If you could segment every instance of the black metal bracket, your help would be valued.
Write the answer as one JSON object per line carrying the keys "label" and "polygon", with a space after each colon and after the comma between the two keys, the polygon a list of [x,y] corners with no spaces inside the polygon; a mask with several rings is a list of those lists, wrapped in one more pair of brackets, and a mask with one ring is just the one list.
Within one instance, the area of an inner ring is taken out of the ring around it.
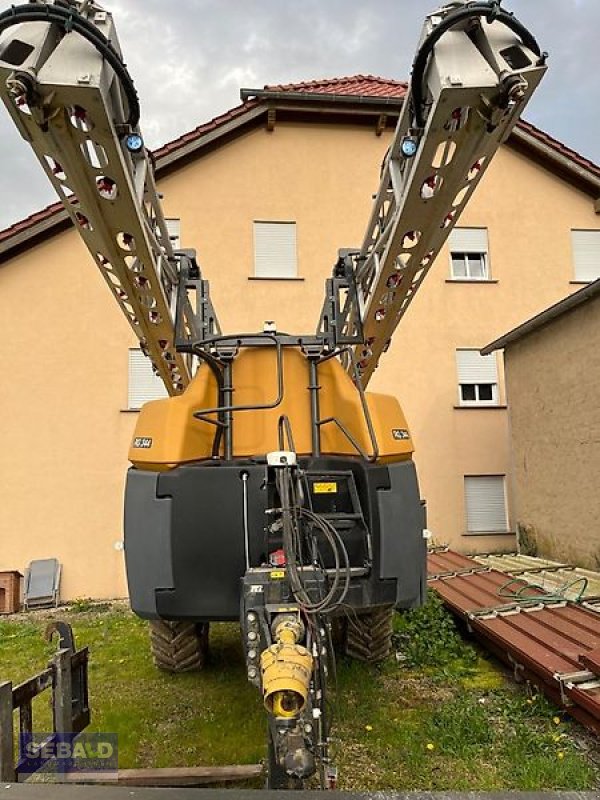
{"label": "black metal bracket", "polygon": [[[175,347],[180,352],[191,352],[193,344],[218,335],[221,331],[215,311],[210,298],[209,281],[202,279],[200,268],[197,263],[195,250],[180,250],[175,254],[179,264],[179,281],[177,287],[175,318]],[[195,303],[192,305],[191,295],[194,296]]]}
{"label": "black metal bracket", "polygon": [[355,275],[355,261],[359,255],[358,251],[350,249],[340,249],[338,260],[333,269],[332,277],[326,280],[326,294],[317,330],[317,335],[322,337],[330,349],[334,349],[340,346],[361,344],[364,340]]}

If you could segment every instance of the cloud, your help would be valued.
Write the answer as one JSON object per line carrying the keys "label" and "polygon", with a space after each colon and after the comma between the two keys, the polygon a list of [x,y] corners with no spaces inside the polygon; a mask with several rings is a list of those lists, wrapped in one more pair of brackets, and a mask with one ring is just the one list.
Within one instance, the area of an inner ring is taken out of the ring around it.
{"label": "cloud", "polygon": [[[186,0],[170,3],[159,0],[106,0],[106,6],[114,13],[122,49],[141,98],[143,132],[150,147],[156,147],[239,103],[239,88],[362,73],[405,79],[408,75],[426,10],[437,4],[415,0],[383,0],[367,3],[362,0]],[[525,117],[584,154],[600,162],[600,104],[598,100],[597,70],[592,67],[598,60],[597,32],[600,28],[600,3],[594,0],[505,0],[505,5],[519,15],[550,54],[549,70]],[[0,228],[54,200],[54,195],[31,152],[20,139],[7,114],[0,108],[0,195]]]}

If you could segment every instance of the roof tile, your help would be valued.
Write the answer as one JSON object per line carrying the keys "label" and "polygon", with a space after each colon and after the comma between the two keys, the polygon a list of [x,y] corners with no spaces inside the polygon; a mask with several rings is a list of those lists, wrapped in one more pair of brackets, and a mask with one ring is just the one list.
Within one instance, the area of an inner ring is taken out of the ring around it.
{"label": "roof tile", "polygon": [[10,238],[28,228],[57,214],[63,207],[62,202],[58,202],[53,203],[6,228],[0,232],[0,242]]}
{"label": "roof tile", "polygon": [[543,131],[532,124],[521,119],[518,124],[521,129],[530,134],[539,141],[573,161],[596,175],[600,178],[600,165],[597,164]]}
{"label": "roof tile", "polygon": [[268,85],[263,88],[267,91],[300,92],[319,94],[394,97],[403,97],[406,93],[408,86],[406,82],[389,79],[378,76],[358,74],[352,76],[315,80],[291,84]]}

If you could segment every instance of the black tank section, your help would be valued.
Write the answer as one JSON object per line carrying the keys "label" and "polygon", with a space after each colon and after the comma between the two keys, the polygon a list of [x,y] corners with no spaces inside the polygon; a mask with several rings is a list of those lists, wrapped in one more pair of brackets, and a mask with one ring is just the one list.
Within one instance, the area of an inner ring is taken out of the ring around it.
{"label": "black tank section", "polygon": [[[266,513],[273,500],[267,485],[266,460],[203,461],[158,474],[131,468],[128,472],[125,503],[125,554],[131,605],[137,615],[150,619],[209,621],[239,620],[241,581],[248,566],[264,565],[278,545],[276,536],[265,528],[272,517]],[[353,570],[351,586],[345,603],[359,610],[391,603],[402,609],[422,604],[426,586],[426,556],[424,506],[420,500],[415,468],[412,461],[382,465],[346,457],[307,457],[298,462],[305,472],[304,503],[334,524],[345,543]],[[331,555],[325,542],[319,544],[324,567],[331,567]]]}

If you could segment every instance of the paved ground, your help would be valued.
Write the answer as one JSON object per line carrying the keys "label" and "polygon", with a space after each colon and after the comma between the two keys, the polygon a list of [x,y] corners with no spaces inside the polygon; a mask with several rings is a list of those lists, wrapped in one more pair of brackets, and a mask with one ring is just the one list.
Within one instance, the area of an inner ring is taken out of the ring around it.
{"label": "paved ground", "polygon": [[[133,789],[129,787],[114,787],[31,785],[0,784],[0,800],[273,800],[280,798],[299,800],[323,800],[324,792],[272,792],[253,790],[215,789]],[[366,793],[354,794],[335,792],[329,792],[324,796],[331,800],[421,800],[598,800],[598,792],[497,792],[493,793],[457,792],[420,792],[395,794],[378,792],[371,794]]]}

